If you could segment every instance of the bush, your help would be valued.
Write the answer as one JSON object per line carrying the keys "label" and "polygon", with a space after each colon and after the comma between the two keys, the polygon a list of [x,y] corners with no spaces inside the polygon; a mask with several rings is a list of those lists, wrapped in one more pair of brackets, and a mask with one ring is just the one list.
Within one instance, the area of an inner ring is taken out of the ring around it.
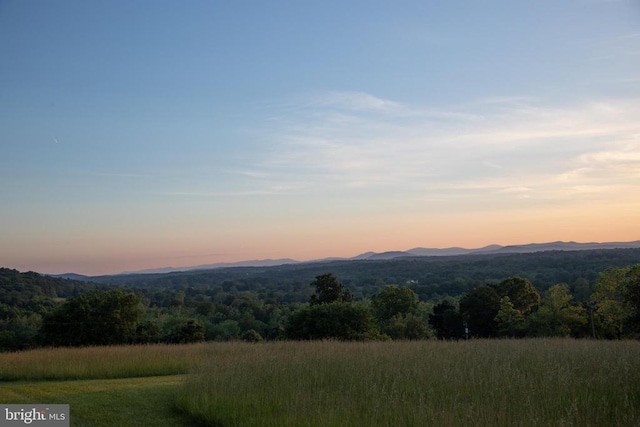
{"label": "bush", "polygon": [[314,305],[303,308],[295,312],[290,316],[286,335],[291,339],[314,340],[332,338],[342,340],[374,340],[382,338],[378,330],[372,313],[370,309],[361,305],[338,302]]}

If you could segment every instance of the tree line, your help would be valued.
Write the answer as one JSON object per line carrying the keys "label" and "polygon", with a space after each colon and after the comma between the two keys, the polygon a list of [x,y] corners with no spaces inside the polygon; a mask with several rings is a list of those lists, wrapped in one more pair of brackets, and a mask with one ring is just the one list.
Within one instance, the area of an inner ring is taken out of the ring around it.
{"label": "tree line", "polygon": [[234,282],[226,281],[219,285],[184,286],[178,289],[127,288],[89,284],[0,268],[0,350],[18,350],[41,346],[74,346],[137,343],[178,343],[202,341],[304,339],[378,340],[401,339],[446,339],[555,336],[588,337],[609,339],[638,338],[640,331],[640,264],[632,266],[608,268],[599,274],[588,298],[577,301],[566,284],[555,284],[541,293],[527,278],[509,277],[494,283],[484,284],[460,295],[425,301],[408,285],[385,285],[369,298],[359,298],[332,273],[319,274],[306,288],[308,297],[306,302],[286,302],[251,291],[239,291]]}
{"label": "tree line", "polygon": [[307,302],[312,291],[308,285],[319,275],[331,271],[359,299],[369,299],[388,284],[407,285],[418,295],[421,301],[438,301],[446,297],[456,297],[486,283],[496,283],[507,277],[515,275],[528,279],[541,293],[557,283],[566,283],[575,299],[579,301],[588,301],[599,273],[610,267],[621,267],[640,263],[640,249],[583,250],[579,251],[553,251],[519,254],[504,254],[468,255],[444,257],[403,257],[386,260],[359,260],[306,263],[268,267],[239,267],[152,274],[137,274],[97,277],[89,278],[97,283],[133,288],[170,289],[176,290],[204,286],[223,286],[237,292],[252,291],[261,299],[272,299],[282,303]]}
{"label": "tree line", "polygon": [[566,284],[553,285],[541,294],[528,280],[517,277],[508,278],[496,284],[489,284],[478,287],[462,296],[458,301],[447,299],[434,306],[430,320],[438,338],[459,339],[467,336],[487,338],[494,337],[547,337],[554,336],[583,338],[587,337],[605,339],[640,338],[640,264],[637,265],[619,268],[608,268],[599,275],[594,290],[587,301],[575,301]]}

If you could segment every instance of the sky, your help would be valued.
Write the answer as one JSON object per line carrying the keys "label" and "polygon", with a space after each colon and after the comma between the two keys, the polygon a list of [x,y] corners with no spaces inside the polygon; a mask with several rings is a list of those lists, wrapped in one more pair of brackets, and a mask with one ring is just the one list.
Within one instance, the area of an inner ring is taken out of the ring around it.
{"label": "sky", "polygon": [[515,244],[556,241],[603,242],[640,240],[640,4],[635,0],[333,1],[85,1],[0,0],[0,266],[53,274],[71,272],[94,275],[170,266],[176,267],[256,259],[350,257],[363,252]]}

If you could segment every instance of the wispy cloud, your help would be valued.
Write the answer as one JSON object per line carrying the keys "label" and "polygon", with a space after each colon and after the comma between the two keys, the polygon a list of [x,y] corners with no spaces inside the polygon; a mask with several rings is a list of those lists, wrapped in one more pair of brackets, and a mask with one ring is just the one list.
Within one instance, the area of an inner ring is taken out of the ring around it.
{"label": "wispy cloud", "polygon": [[199,191],[180,191],[160,193],[161,195],[168,196],[187,197],[210,198],[235,198],[257,196],[271,196],[280,192],[277,188],[270,190],[259,190],[237,191],[219,192],[211,191],[213,192]]}
{"label": "wispy cloud", "polygon": [[348,109],[351,110],[388,110],[398,108],[399,104],[395,102],[377,97],[369,94],[357,92],[341,92],[333,91],[316,97],[315,103],[316,105]]}
{"label": "wispy cloud", "polygon": [[105,172],[83,172],[80,174],[101,177],[127,178],[148,178],[153,176],[148,174],[131,173],[127,173]]}
{"label": "wispy cloud", "polygon": [[640,154],[640,101],[633,99],[603,99],[571,105],[548,105],[527,97],[498,97],[449,109],[433,109],[426,106],[413,106],[367,94],[330,92],[321,103],[317,97],[302,108],[278,121],[270,134],[271,149],[259,165],[260,170],[268,171],[270,178],[285,182],[296,182],[310,191],[359,191],[400,192],[422,198],[431,193],[448,194],[458,198],[461,190],[493,194],[497,197],[527,197],[545,199],[585,194],[584,189],[639,186]]}

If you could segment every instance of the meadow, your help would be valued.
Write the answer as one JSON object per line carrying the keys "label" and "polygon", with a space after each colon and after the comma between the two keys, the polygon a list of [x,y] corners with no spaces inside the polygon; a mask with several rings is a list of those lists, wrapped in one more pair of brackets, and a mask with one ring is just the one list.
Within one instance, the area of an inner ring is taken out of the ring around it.
{"label": "meadow", "polygon": [[45,348],[19,352],[0,353],[0,381],[31,380],[75,380],[144,377],[181,374],[186,374],[195,366],[204,362],[206,344],[168,345],[155,344],[152,345],[87,347],[81,348]]}
{"label": "meadow", "polygon": [[441,425],[506,426],[604,426],[640,426],[640,341],[597,341],[562,339],[532,339],[528,340],[500,340],[384,342],[273,342],[254,344],[236,342],[178,346],[145,346],[39,350],[0,354],[0,402],[24,402],[71,403],[72,425],[182,425],[247,426],[385,426]]}

